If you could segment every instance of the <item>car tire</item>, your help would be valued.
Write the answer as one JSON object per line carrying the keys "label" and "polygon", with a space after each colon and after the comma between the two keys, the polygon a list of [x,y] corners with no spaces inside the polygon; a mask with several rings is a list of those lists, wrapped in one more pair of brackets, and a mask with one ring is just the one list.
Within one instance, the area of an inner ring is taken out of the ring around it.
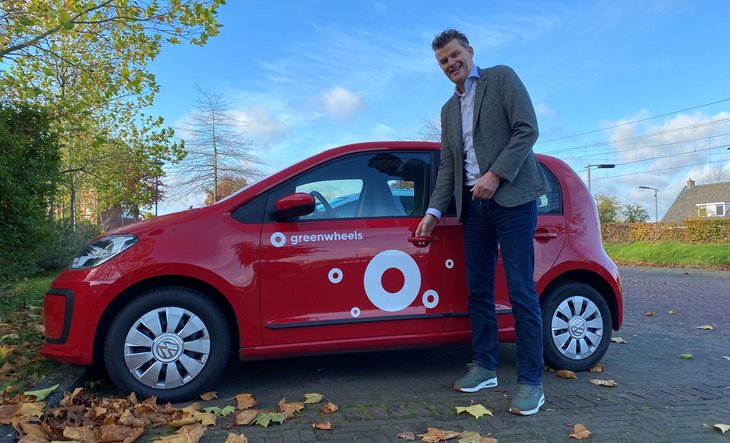
{"label": "car tire", "polygon": [[226,366],[230,352],[230,334],[225,317],[217,305],[200,292],[187,288],[171,286],[153,289],[137,296],[126,304],[112,322],[105,340],[104,359],[108,374],[117,387],[126,392],[135,392],[138,397],[147,398],[154,395],[162,402],[177,402],[191,399],[212,388]]}
{"label": "car tire", "polygon": [[605,354],[611,339],[612,325],[611,312],[605,300],[597,290],[587,284],[573,281],[563,283],[546,294],[542,306],[544,354],[546,364],[556,369],[566,369],[576,372],[588,370],[597,364]]}

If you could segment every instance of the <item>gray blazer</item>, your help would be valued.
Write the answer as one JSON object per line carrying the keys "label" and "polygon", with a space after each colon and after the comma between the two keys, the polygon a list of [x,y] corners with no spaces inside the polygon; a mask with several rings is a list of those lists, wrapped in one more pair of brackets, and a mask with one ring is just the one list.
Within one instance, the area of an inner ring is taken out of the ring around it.
{"label": "gray blazer", "polygon": [[[473,141],[477,160],[482,174],[491,171],[504,178],[492,198],[503,207],[513,207],[529,202],[546,193],[550,189],[531,149],[539,136],[535,112],[526,88],[513,70],[507,66],[502,65],[479,70],[480,77],[475,90]],[[445,104],[441,111],[441,156],[435,188],[428,205],[445,213],[452,195],[456,198],[457,215],[461,221],[462,193],[464,182],[464,152],[462,131],[460,98],[455,93]]]}

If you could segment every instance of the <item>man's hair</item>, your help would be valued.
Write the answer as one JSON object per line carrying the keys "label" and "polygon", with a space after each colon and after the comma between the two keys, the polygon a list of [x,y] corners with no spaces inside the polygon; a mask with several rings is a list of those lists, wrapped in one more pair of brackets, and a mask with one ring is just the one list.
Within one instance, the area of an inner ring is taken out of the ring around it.
{"label": "man's hair", "polygon": [[456,39],[459,44],[468,49],[470,46],[468,39],[463,33],[455,29],[450,28],[443,31],[437,35],[434,39],[432,43],[432,49],[435,50],[441,49],[454,39]]}

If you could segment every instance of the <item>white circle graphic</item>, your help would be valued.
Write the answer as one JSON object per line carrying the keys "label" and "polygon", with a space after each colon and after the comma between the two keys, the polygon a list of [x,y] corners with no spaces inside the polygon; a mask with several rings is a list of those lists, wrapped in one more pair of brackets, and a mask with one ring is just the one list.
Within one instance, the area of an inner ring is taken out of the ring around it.
{"label": "white circle graphic", "polygon": [[[417,296],[421,283],[421,276],[417,263],[407,254],[398,250],[387,250],[379,253],[369,262],[364,275],[364,285],[367,296],[376,307],[385,311],[392,312],[403,310],[411,304]],[[399,270],[403,275],[405,280],[402,288],[394,293],[389,292],[382,286],[382,277],[385,271],[392,268]]]}
{"label": "white circle graphic", "polygon": [[452,259],[448,259],[445,261],[445,265],[447,269],[452,269],[454,266],[454,261]]}
{"label": "white circle graphic", "polygon": [[426,290],[422,296],[422,301],[425,307],[430,309],[434,308],[438,305],[439,301],[439,297],[438,293],[434,290]]}
{"label": "white circle graphic", "polygon": [[357,307],[353,307],[351,310],[351,316],[355,318],[359,317],[361,312],[360,313],[360,309]]}
{"label": "white circle graphic", "polygon": [[271,235],[270,240],[273,246],[278,248],[284,246],[286,242],[286,238],[285,235],[280,232],[276,232]]}
{"label": "white circle graphic", "polygon": [[342,281],[343,277],[343,275],[342,271],[338,268],[334,268],[329,271],[328,276],[330,282],[336,284]]}

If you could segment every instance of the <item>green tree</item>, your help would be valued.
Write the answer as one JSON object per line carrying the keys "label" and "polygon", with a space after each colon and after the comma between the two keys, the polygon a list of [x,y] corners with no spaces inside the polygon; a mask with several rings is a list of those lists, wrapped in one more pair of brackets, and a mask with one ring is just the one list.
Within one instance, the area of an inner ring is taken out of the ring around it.
{"label": "green tree", "polygon": [[621,213],[623,220],[628,223],[647,222],[649,219],[649,215],[647,210],[642,206],[638,204],[627,204],[622,207]]}
{"label": "green tree", "polygon": [[614,223],[618,221],[618,216],[621,210],[621,206],[618,200],[612,196],[604,194],[596,194],[594,197],[599,218],[601,224]]}
{"label": "green tree", "polygon": [[26,108],[12,108],[0,105],[0,281],[13,277],[33,274],[38,251],[49,241],[50,229],[46,214],[48,198],[53,194],[59,166],[59,153],[55,135],[51,132],[48,117],[43,112]]}
{"label": "green tree", "polygon": [[[137,183],[145,177],[160,175],[159,160],[174,163],[184,157],[183,145],[173,142],[174,131],[166,126],[161,118],[144,114],[144,110],[151,105],[159,88],[147,65],[159,54],[164,43],[175,44],[186,41],[199,46],[218,33],[217,10],[226,0],[3,0],[0,4],[0,78],[1,100],[11,103],[32,103],[47,107],[62,146],[63,185],[74,215],[75,197],[79,192],[95,192],[100,204],[113,204],[116,199],[135,205],[150,204],[151,194],[128,184]],[[136,167],[130,176],[129,163]]]}

